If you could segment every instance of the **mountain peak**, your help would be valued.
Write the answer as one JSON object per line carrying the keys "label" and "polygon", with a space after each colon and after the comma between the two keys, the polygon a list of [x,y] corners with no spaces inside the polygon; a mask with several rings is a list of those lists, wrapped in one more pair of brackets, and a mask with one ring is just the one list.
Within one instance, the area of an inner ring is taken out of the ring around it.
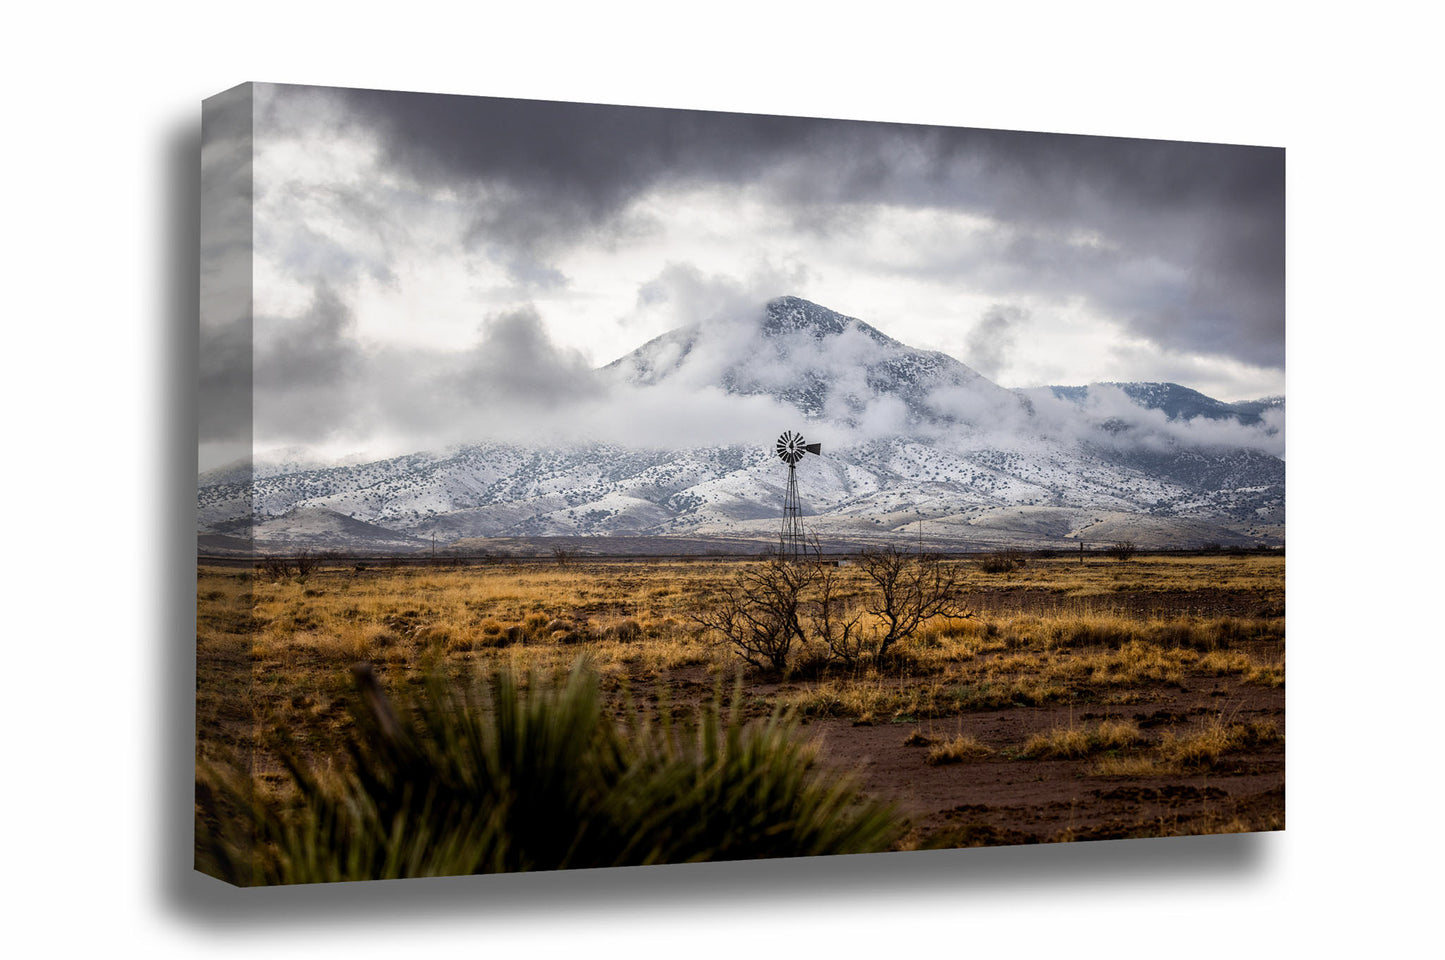
{"label": "mountain peak", "polygon": [[858,319],[795,296],[781,296],[765,303],[755,324],[739,316],[737,324],[692,325],[667,332],[607,366],[621,378],[636,385],[653,385],[679,375],[693,385],[712,384],[733,395],[766,395],[792,406],[809,419],[823,418],[851,429],[865,423],[894,434],[921,426],[992,420],[1026,411],[1019,397],[987,380],[961,362],[940,352],[912,348]]}
{"label": "mountain peak", "polygon": [[810,333],[817,339],[840,335],[851,328],[863,333],[879,344],[899,347],[904,346],[859,319],[841,314],[828,308],[796,296],[784,295],[769,301],[765,306],[760,329],[767,336],[804,332]]}

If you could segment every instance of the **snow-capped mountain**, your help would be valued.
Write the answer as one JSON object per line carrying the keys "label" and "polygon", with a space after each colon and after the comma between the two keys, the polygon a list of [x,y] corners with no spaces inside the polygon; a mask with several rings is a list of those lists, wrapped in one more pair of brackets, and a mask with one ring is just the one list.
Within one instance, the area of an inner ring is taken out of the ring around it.
{"label": "snow-capped mountain", "polygon": [[[823,444],[823,456],[807,456],[798,468],[807,526],[823,536],[857,543],[906,535],[955,544],[1036,546],[1129,539],[1144,545],[1283,542],[1283,481],[1282,400],[1229,406],[1174,384],[1107,384],[1014,391],[996,385],[951,356],[909,347],[862,321],[791,296],[770,301],[751,321],[689,326],[666,333],[597,371],[613,390],[646,391],[660,387],[720,389],[733,396],[771,398],[791,421],[777,423]],[[787,472],[764,435],[755,445],[710,443],[705,435],[685,451],[610,444],[573,444],[545,449],[491,442],[358,464],[319,466],[257,464],[251,472],[221,471],[201,477],[197,504],[204,549],[284,549],[302,546],[381,552],[487,537],[590,536],[776,537]]]}
{"label": "snow-capped mountain", "polygon": [[766,395],[796,408],[806,417],[857,429],[879,415],[889,417],[895,430],[962,423],[976,424],[986,417],[1026,415],[1028,406],[1017,394],[992,383],[958,360],[944,354],[911,348],[864,322],[789,295],[768,302],[758,322],[720,326],[693,325],[668,332],[608,365],[607,370],[634,385],[651,386],[676,380],[720,386],[732,395]]}

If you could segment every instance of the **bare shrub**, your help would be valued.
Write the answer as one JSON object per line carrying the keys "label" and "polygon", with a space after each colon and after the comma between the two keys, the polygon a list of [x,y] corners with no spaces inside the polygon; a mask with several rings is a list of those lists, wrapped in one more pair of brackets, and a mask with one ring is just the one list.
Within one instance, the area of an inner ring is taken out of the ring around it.
{"label": "bare shrub", "polygon": [[[812,558],[799,562],[775,555],[739,574],[736,585],[721,592],[722,597],[691,620],[718,635],[748,663],[760,669],[782,673],[794,664],[795,657],[814,665],[837,663],[851,667],[886,655],[895,644],[914,635],[924,623],[938,617],[965,619],[973,614],[961,606],[958,568],[931,554],[911,554],[895,549],[865,552],[861,562],[865,578],[875,589],[862,602],[844,593],[837,565],[820,561],[816,542],[811,549]],[[882,630],[867,624],[865,613],[880,619]]]}
{"label": "bare shrub", "polygon": [[791,651],[807,642],[802,620],[804,590],[817,579],[819,568],[816,564],[791,562],[779,556],[772,557],[741,572],[735,585],[724,591],[721,600],[691,617],[696,623],[719,634],[744,661],[761,670],[781,673],[787,668]]}
{"label": "bare shrub", "polygon": [[1116,541],[1109,546],[1105,551],[1106,555],[1118,561],[1125,561],[1133,558],[1137,551],[1136,544],[1132,541]]}
{"label": "bare shrub", "polygon": [[262,559],[257,565],[258,571],[264,576],[274,580],[281,580],[290,578],[290,564],[286,558],[277,556],[269,556]]}
{"label": "bare shrub", "polygon": [[912,554],[894,547],[864,551],[861,562],[864,574],[877,590],[866,610],[883,621],[884,629],[876,644],[875,656],[881,658],[897,643],[912,636],[923,623],[934,618],[965,619],[974,615],[961,604],[962,586],[958,566],[943,562],[939,555],[924,553]]}
{"label": "bare shrub", "polygon": [[1003,549],[987,554],[978,561],[978,565],[983,572],[990,573],[1004,573],[1013,571],[1024,564],[1025,560],[1022,551],[1015,549]]}

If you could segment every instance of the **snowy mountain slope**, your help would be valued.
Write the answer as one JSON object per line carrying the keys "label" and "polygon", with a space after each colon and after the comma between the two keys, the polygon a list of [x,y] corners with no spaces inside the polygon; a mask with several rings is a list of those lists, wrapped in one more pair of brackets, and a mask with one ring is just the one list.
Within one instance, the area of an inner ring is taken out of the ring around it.
{"label": "snowy mountain slope", "polygon": [[300,505],[278,516],[250,521],[244,518],[213,525],[207,535],[215,538],[211,546],[221,552],[231,552],[249,543],[263,547],[274,544],[288,549],[329,550],[360,550],[380,552],[409,552],[425,547],[426,541],[312,505]]}
{"label": "snowy mountain slope", "polygon": [[[1141,542],[1275,542],[1283,533],[1283,460],[1257,449],[1218,442],[1225,427],[1268,446],[1269,408],[1248,424],[1239,416],[1220,427],[1206,412],[1227,406],[1173,384],[1091,388],[1044,388],[1048,393],[1005,390],[947,355],[910,348],[867,324],[795,297],[771,301],[753,322],[681,328],[648,342],[600,371],[622,390],[671,385],[720,388],[738,396],[767,396],[796,410],[794,421],[779,423],[823,444],[823,456],[808,456],[797,466],[805,514],[814,530],[858,537],[899,536],[924,526],[930,537],[988,543],[1053,544],[1135,528]],[[475,537],[692,535],[776,537],[787,470],[771,452],[772,435],[750,445],[709,443],[703,434],[693,449],[650,449],[598,443],[542,449],[492,442],[362,463],[309,467],[298,458],[202,476],[198,496],[199,533],[226,536],[250,529],[260,545],[309,542],[377,549],[391,536],[399,549]],[[1191,426],[1199,416],[1218,429],[1208,435]]]}

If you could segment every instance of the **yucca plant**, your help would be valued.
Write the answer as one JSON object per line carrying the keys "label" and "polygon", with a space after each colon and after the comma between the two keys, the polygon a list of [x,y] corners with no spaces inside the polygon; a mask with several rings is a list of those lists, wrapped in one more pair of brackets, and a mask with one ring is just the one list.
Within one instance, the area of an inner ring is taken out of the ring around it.
{"label": "yucca plant", "polygon": [[579,662],[560,686],[532,674],[524,688],[509,670],[499,673],[486,699],[432,677],[409,709],[395,709],[366,664],[354,668],[360,693],[350,773],[318,778],[287,748],[282,756],[298,788],[298,803],[287,804],[251,797],[249,779],[232,771],[206,770],[199,783],[198,867],[238,884],[293,883],[851,853],[886,849],[903,829],[890,806],[860,797],[852,781],[823,773],[811,747],[797,742],[792,719],[779,713],[756,725],[742,724],[735,708],[724,714],[719,697],[691,723],[618,725],[604,718],[595,674]]}

